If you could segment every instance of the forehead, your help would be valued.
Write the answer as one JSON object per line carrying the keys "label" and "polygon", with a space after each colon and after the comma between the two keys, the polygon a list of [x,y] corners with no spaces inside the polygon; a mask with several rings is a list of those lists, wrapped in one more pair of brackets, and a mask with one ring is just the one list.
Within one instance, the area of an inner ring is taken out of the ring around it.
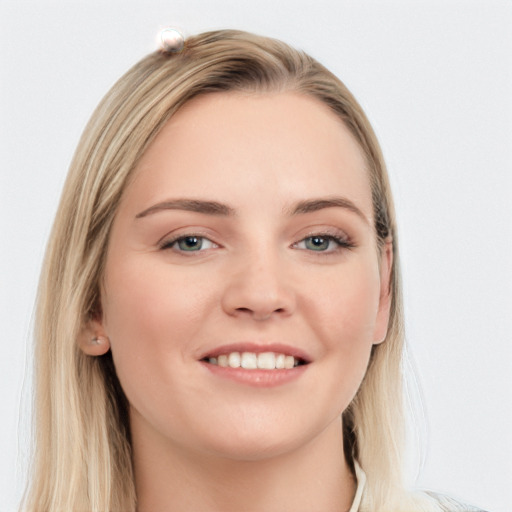
{"label": "forehead", "polygon": [[193,197],[200,196],[229,201],[230,194],[235,204],[238,198],[245,203],[244,194],[254,196],[271,193],[276,200],[300,200],[312,196],[349,194],[371,218],[371,195],[364,156],[358,144],[344,123],[325,105],[315,98],[292,92],[251,94],[230,92],[202,95],[185,104],[162,129],[140,160],[127,195],[137,194],[140,200],[148,202],[159,199],[164,195]]}

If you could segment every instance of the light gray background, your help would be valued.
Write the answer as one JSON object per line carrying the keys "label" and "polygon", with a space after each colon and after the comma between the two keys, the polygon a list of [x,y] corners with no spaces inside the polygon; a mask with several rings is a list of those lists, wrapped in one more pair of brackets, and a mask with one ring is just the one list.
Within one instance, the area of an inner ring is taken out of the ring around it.
{"label": "light gray background", "polygon": [[0,0],[0,319],[1,331],[0,384],[0,511],[14,511],[22,489],[28,443],[30,370],[27,362],[34,297],[43,251],[69,162],[81,132],[94,107],[113,82],[138,59],[155,48],[155,34],[166,25],[181,27],[186,34],[217,28],[239,28],[277,37],[309,52],[341,77],[363,105],[380,138],[392,179],[398,210],[405,287],[408,336],[426,407],[426,461],[416,485],[453,494],[495,512],[510,512],[512,505],[512,7],[511,1],[324,1],[260,0],[256,2],[131,0],[113,1]]}

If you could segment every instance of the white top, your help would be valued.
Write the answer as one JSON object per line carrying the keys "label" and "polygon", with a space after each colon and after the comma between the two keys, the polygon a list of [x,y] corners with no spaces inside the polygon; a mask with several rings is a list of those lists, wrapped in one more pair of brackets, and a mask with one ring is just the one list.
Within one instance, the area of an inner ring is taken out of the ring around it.
{"label": "white top", "polygon": [[362,497],[366,481],[366,475],[355,459],[354,462],[354,467],[357,484],[357,486],[353,502],[349,512],[358,512]]}

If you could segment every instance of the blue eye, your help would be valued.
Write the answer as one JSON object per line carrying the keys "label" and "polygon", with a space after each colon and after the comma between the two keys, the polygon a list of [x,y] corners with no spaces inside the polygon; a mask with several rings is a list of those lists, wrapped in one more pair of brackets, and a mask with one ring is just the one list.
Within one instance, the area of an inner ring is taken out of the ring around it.
{"label": "blue eye", "polygon": [[351,244],[346,240],[330,235],[312,235],[300,241],[296,244],[296,248],[317,252],[333,252],[338,249],[351,247]]}
{"label": "blue eye", "polygon": [[324,251],[328,250],[331,244],[332,240],[326,237],[314,236],[313,237],[309,237],[304,240],[306,248],[311,250],[318,251]]}
{"label": "blue eye", "polygon": [[212,241],[206,238],[201,236],[191,235],[186,235],[178,238],[167,242],[162,246],[162,249],[173,249],[179,252],[197,252],[215,247],[218,247]]}

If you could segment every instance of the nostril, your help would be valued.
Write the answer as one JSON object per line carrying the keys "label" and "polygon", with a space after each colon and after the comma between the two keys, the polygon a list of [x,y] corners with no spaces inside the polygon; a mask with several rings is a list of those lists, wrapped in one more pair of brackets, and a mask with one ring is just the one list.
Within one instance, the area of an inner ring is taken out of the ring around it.
{"label": "nostril", "polygon": [[240,314],[248,314],[258,320],[266,320],[272,317],[276,313],[280,315],[286,313],[286,308],[267,309],[262,308],[260,309],[254,309],[246,307],[240,307],[236,308],[236,312]]}

